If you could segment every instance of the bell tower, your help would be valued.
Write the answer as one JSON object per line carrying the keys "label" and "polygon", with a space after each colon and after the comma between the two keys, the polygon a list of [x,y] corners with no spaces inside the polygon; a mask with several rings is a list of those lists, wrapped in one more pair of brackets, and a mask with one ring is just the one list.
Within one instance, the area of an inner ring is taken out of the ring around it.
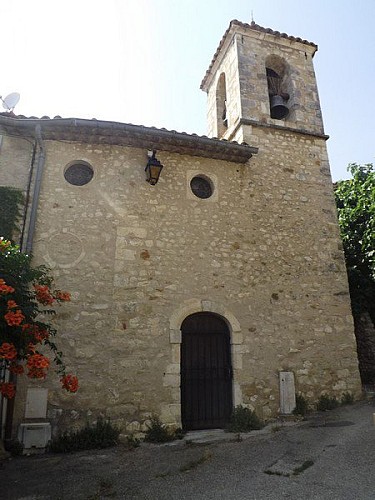
{"label": "bell tower", "polygon": [[[200,86],[208,95],[208,136],[230,141],[244,142],[257,148],[258,152],[243,166],[232,170],[226,165],[227,175],[220,191],[229,197],[219,208],[228,213],[237,208],[232,230],[238,240],[235,248],[243,248],[244,263],[236,265],[234,273],[243,278],[242,303],[246,311],[241,324],[245,346],[241,360],[241,370],[234,371],[234,379],[242,390],[243,404],[265,409],[269,403],[269,388],[262,394],[256,379],[263,379],[265,388],[275,387],[277,405],[282,411],[287,400],[292,406],[295,389],[308,398],[318,400],[323,384],[327,391],[360,393],[358,366],[345,263],[339,231],[326,145],[316,81],[312,59],[318,48],[314,43],[279,32],[233,20],[225,33]],[[343,372],[348,376],[346,380],[341,379]]]}
{"label": "bell tower", "polygon": [[254,23],[246,24],[233,20],[225,33],[202,82],[201,87],[208,95],[208,136],[252,143],[253,128],[257,127],[283,129],[320,136],[324,135],[319,99],[312,59],[318,46],[311,42],[269,29],[264,28]]}

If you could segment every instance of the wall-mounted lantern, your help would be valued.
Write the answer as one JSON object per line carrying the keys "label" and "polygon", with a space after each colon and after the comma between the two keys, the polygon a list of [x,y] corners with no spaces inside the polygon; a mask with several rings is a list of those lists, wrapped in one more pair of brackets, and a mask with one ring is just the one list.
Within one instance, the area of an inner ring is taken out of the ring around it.
{"label": "wall-mounted lantern", "polygon": [[146,175],[146,179],[151,185],[155,185],[158,182],[160,175],[162,168],[163,170],[163,166],[160,162],[156,157],[156,152],[155,150],[153,151],[149,151],[148,154],[148,158],[149,156],[148,162],[145,168]]}

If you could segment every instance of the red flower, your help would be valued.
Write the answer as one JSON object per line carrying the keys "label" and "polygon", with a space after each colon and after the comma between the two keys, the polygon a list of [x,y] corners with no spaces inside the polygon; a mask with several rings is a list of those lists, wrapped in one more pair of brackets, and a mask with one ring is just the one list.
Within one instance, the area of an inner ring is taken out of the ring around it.
{"label": "red flower", "polygon": [[26,365],[28,369],[27,377],[31,378],[44,379],[46,376],[46,372],[43,370],[47,370],[50,364],[49,358],[37,353],[35,353],[28,356],[27,363]]}
{"label": "red flower", "polygon": [[12,360],[16,359],[18,354],[16,349],[14,345],[11,343],[3,343],[0,347],[0,358],[6,359],[8,360]]}
{"label": "red flower", "polygon": [[55,295],[55,298],[59,301],[65,302],[71,300],[71,295],[69,292],[57,291]]}
{"label": "red flower", "polygon": [[28,323],[24,323],[21,327],[22,328],[22,332],[24,332],[31,333],[28,330],[32,329],[33,325]]}
{"label": "red flower", "polygon": [[21,374],[25,371],[24,370],[23,366],[18,364],[14,362],[13,362],[9,365],[8,370],[12,373],[17,374]]}
{"label": "red flower", "polygon": [[16,290],[12,287],[7,285],[5,281],[2,279],[0,279],[0,294],[9,294],[14,292]]}
{"label": "red flower", "polygon": [[50,362],[48,358],[40,354],[36,353],[35,354],[29,355],[28,358],[27,362],[27,366],[30,370],[32,368],[43,369],[48,369]]}
{"label": "red flower", "polygon": [[15,311],[16,312],[10,311],[4,315],[4,317],[6,321],[9,326],[19,326],[25,318],[25,317],[19,309]]}
{"label": "red flower", "polygon": [[8,383],[2,382],[4,383],[0,383],[0,392],[4,398],[11,399],[15,396],[16,388],[15,390],[15,385],[12,383]]}
{"label": "red flower", "polygon": [[26,375],[30,378],[40,379],[44,379],[46,376],[46,374],[43,369],[39,368],[31,367]]}
{"label": "red flower", "polygon": [[26,332],[32,336],[36,341],[40,343],[42,342],[49,337],[49,331],[46,329],[39,327],[39,325],[35,324],[23,324],[22,327],[23,332]]}
{"label": "red flower", "polygon": [[79,386],[77,377],[70,374],[66,375],[64,375],[61,379],[62,386],[69,392],[73,393],[77,392]]}
{"label": "red flower", "polygon": [[31,354],[35,354],[36,346],[34,343],[30,342],[29,341],[29,345],[28,343],[26,350],[27,350],[27,355],[29,356]]}
{"label": "red flower", "polygon": [[13,300],[8,300],[7,303],[7,308],[10,309],[16,308],[18,307],[17,303]]}
{"label": "red flower", "polygon": [[50,305],[54,302],[55,298],[51,295],[49,287],[46,285],[34,285],[35,294],[37,301],[44,305]]}

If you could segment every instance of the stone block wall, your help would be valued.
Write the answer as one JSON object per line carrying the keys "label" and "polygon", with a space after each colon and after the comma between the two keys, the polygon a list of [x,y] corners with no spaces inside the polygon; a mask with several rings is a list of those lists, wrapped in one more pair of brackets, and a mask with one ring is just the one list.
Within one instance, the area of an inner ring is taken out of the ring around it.
{"label": "stone block wall", "polygon": [[[245,165],[160,151],[157,156],[164,166],[159,183],[151,187],[145,180],[146,151],[138,148],[46,141],[46,160],[34,244],[37,263],[45,263],[52,267],[58,286],[72,292],[72,302],[61,307],[58,316],[59,344],[65,352],[68,365],[80,378],[80,391],[74,395],[63,393],[52,374],[45,382],[25,382],[49,388],[49,415],[55,430],[83,424],[101,414],[120,424],[126,432],[144,431],[151,414],[159,414],[165,423],[180,425],[180,326],[186,316],[198,311],[212,311],[225,317],[231,332],[234,403],[251,406],[265,419],[277,414],[279,407],[278,371],[294,371],[297,389],[313,403],[323,391],[339,397],[347,390],[357,396],[360,390],[356,351],[346,277],[324,144],[323,140],[294,135],[287,138],[284,131],[267,131],[253,128],[249,133],[262,145],[260,152]],[[93,180],[85,186],[72,186],[64,180],[64,170],[74,159],[91,163],[94,170]],[[198,199],[190,190],[190,178],[200,174],[211,179],[215,194],[209,199]],[[22,419],[23,409],[20,396],[14,425]]]}

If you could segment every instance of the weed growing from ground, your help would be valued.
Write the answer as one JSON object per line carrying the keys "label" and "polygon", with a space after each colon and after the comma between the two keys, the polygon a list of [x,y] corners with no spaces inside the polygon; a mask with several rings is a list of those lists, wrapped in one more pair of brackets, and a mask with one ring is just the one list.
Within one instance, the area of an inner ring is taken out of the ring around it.
{"label": "weed growing from ground", "polygon": [[344,405],[350,405],[354,403],[354,397],[351,393],[347,392],[345,393],[344,393],[341,399],[341,404]]}
{"label": "weed growing from ground", "polygon": [[145,441],[153,443],[162,443],[172,441],[176,439],[175,434],[168,430],[164,424],[160,420],[157,416],[153,416],[150,420],[152,420],[145,434]]}
{"label": "weed growing from ground", "polygon": [[128,449],[134,449],[139,447],[141,443],[140,439],[137,438],[132,434],[126,437],[128,447],[130,448]]}
{"label": "weed growing from ground", "polygon": [[317,410],[319,411],[323,411],[332,410],[336,408],[340,405],[340,403],[335,397],[331,397],[327,395],[321,395],[318,401],[317,406]]}
{"label": "weed growing from ground", "polygon": [[227,431],[235,433],[248,432],[261,429],[264,426],[256,414],[248,408],[238,405],[233,411],[230,422],[228,426]]}
{"label": "weed growing from ground", "polygon": [[302,394],[296,394],[296,406],[292,413],[295,415],[300,415],[304,417],[308,412],[308,402]]}
{"label": "weed growing from ground", "polygon": [[88,424],[82,429],[75,431],[68,431],[61,434],[52,440],[49,447],[50,452],[63,453],[82,450],[106,448],[117,445],[120,432],[109,420],[98,419],[95,425],[91,426]]}
{"label": "weed growing from ground", "polygon": [[12,456],[19,456],[23,454],[24,447],[22,443],[20,441],[16,440],[13,440],[7,445],[6,450],[10,452]]}

